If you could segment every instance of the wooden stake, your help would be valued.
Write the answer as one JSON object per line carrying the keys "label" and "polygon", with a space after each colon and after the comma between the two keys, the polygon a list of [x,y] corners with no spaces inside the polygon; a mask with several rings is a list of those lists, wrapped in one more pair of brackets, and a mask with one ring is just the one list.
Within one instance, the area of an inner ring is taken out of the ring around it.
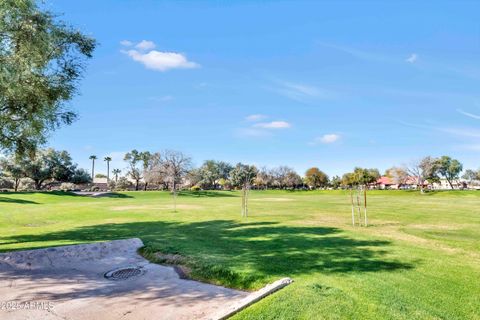
{"label": "wooden stake", "polygon": [[365,222],[365,226],[368,226],[367,209],[367,188],[365,185],[364,194],[364,214]]}
{"label": "wooden stake", "polygon": [[358,187],[357,190],[357,204],[358,214],[359,222],[359,226],[361,226],[361,211],[360,196],[360,192],[359,188],[361,187]]}
{"label": "wooden stake", "polygon": [[355,220],[354,207],[353,192],[353,188],[354,187],[350,188],[350,194],[351,204],[352,220],[352,226],[355,226]]}

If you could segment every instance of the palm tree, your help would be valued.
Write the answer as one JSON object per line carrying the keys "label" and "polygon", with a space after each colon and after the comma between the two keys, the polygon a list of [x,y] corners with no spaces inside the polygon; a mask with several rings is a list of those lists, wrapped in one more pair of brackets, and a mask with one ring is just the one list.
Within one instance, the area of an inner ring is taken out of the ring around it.
{"label": "palm tree", "polygon": [[106,160],[107,166],[107,182],[109,182],[109,172],[110,174],[109,165],[110,161],[112,161],[112,158],[108,156],[107,155],[104,159],[105,162]]}
{"label": "palm tree", "polygon": [[94,179],[94,173],[95,161],[97,158],[97,156],[96,155],[92,155],[88,158],[91,160],[92,160],[92,174],[91,172],[92,178],[92,183]]}
{"label": "palm tree", "polygon": [[116,184],[118,180],[118,176],[121,172],[121,171],[120,169],[113,169],[112,171],[113,175],[114,173],[115,179]]}

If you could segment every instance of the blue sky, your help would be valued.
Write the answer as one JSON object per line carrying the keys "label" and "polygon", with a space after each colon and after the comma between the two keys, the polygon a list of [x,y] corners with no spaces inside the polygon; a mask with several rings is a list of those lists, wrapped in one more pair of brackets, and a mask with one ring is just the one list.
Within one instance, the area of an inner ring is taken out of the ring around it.
{"label": "blue sky", "polygon": [[[401,165],[426,155],[450,155],[462,161],[466,167],[479,168],[480,149],[480,2],[403,1],[395,3],[385,1],[353,2],[193,1],[83,1],[49,0],[45,5],[53,11],[63,13],[62,18],[96,38],[100,44],[89,64],[80,88],[80,94],[70,104],[81,116],[77,122],[54,133],[50,141],[52,147],[68,150],[80,165],[89,168],[89,154],[114,156],[113,167],[125,168],[121,155],[132,149],[156,151],[166,149],[180,150],[192,156],[197,166],[207,159],[252,163],[261,166],[290,165],[301,173],[310,166],[317,166],[329,174],[341,174],[357,166],[376,167],[383,170],[393,165]],[[98,171],[106,171],[101,163]]]}

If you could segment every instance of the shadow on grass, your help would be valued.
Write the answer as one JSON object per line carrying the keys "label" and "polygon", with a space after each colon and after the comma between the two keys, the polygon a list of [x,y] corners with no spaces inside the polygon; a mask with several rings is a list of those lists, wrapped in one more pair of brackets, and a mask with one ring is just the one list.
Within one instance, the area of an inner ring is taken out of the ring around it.
{"label": "shadow on grass", "polygon": [[236,195],[227,191],[207,191],[203,190],[201,191],[182,191],[178,192],[178,196],[189,197],[236,197]]}
{"label": "shadow on grass", "polygon": [[57,190],[53,191],[45,191],[39,190],[37,191],[20,191],[16,192],[12,191],[2,192],[3,195],[19,195],[26,194],[24,195],[38,194],[42,194],[60,196],[79,196],[79,195],[69,191],[61,191]]}
{"label": "shadow on grass", "polygon": [[98,198],[133,198],[133,196],[126,194],[122,193],[110,192],[105,192],[107,193],[103,193],[96,195],[95,195],[91,197]]}
{"label": "shadow on grass", "polygon": [[88,242],[139,237],[145,242],[144,252],[152,254],[156,252],[181,254],[192,262],[194,278],[232,287],[247,289],[257,288],[277,277],[302,275],[314,273],[343,273],[389,271],[414,268],[412,264],[387,258],[390,241],[368,240],[358,240],[341,234],[341,230],[333,227],[296,227],[279,225],[274,222],[241,223],[229,220],[218,220],[188,223],[166,222],[155,221],[97,225],[81,227],[70,230],[43,234],[21,235],[0,238],[0,243],[27,243],[55,241],[70,242]]}
{"label": "shadow on grass", "polygon": [[2,197],[0,197],[0,203],[8,203],[25,204],[40,204],[37,202],[28,200],[18,199]]}

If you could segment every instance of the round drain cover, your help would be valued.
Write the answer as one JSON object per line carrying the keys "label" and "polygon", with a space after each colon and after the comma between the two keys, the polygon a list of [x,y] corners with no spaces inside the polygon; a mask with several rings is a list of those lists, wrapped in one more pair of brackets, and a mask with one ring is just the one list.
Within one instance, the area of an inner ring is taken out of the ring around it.
{"label": "round drain cover", "polygon": [[118,268],[113,270],[106,273],[104,274],[105,278],[112,280],[124,280],[142,275],[145,271],[140,267],[136,267],[132,266],[134,267],[128,267]]}

